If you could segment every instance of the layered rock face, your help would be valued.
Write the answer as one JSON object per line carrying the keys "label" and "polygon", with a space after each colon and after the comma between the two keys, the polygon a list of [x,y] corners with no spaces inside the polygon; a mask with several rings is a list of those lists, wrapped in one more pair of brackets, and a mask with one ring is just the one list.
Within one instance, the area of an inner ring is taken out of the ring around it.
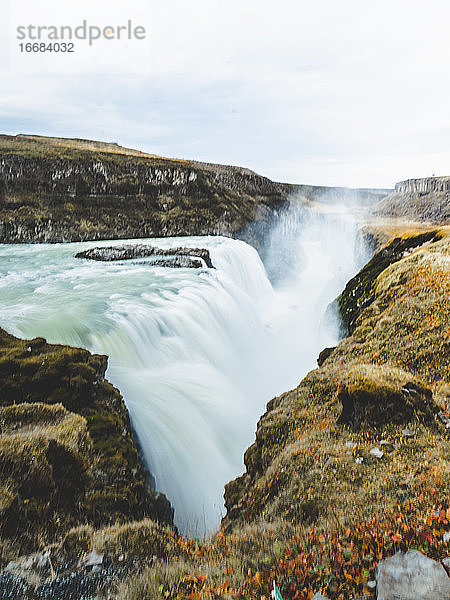
{"label": "layered rock face", "polygon": [[374,212],[375,216],[394,217],[400,217],[418,221],[428,221],[436,223],[443,223],[450,220],[450,177],[433,177],[420,179],[411,179],[396,184],[394,193],[386,197],[375,207]]}
{"label": "layered rock face", "polygon": [[336,202],[343,201],[371,205],[385,195],[384,191],[318,187],[276,183],[245,168],[164,158],[110,144],[85,140],[72,140],[34,136],[0,136],[0,242],[19,243],[54,242],[218,234],[238,237],[258,247],[269,230],[278,211],[294,195],[303,201]]}
{"label": "layered rock face", "polygon": [[290,191],[289,186],[277,184],[246,169],[204,164],[163,158],[117,149],[113,152],[103,146],[76,144],[72,146],[61,145],[45,139],[0,136],[0,242],[53,242],[212,234],[233,235],[252,222],[268,221],[274,211],[284,203]]}

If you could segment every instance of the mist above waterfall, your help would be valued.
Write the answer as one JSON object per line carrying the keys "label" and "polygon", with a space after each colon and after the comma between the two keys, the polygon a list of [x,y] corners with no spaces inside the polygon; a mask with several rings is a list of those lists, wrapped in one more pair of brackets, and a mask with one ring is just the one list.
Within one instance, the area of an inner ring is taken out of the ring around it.
{"label": "mist above waterfall", "polygon": [[322,317],[329,302],[334,299],[363,260],[354,222],[345,210],[324,214],[307,210],[295,201],[281,215],[263,252],[264,265],[255,249],[243,242],[221,237],[128,241],[169,247],[177,245],[209,248],[215,269],[172,269],[155,267],[143,260],[103,263],[77,260],[74,253],[103,243],[0,246],[0,326],[21,337],[45,336],[50,342],[67,343],[110,355],[107,377],[121,390],[157,489],[165,493],[175,508],[175,522],[183,533],[201,536],[216,529],[223,514],[223,485],[243,472],[243,452],[253,440],[256,423],[271,398],[295,386],[314,365],[320,349],[336,343],[338,329],[331,324],[324,325]]}

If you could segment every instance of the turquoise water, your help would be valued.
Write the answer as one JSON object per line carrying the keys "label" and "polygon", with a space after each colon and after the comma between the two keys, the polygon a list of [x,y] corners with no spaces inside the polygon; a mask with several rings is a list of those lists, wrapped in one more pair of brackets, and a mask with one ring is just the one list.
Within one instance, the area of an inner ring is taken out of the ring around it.
{"label": "turquoise water", "polygon": [[[201,536],[216,529],[223,514],[223,486],[243,471],[242,455],[253,439],[256,423],[270,398],[295,386],[304,374],[314,366],[318,351],[336,341],[336,329],[320,325],[324,310],[356,268],[352,227],[330,224],[327,239],[322,238],[324,225],[313,222],[295,237],[296,258],[285,280],[272,287],[258,253],[244,242],[221,237],[31,245],[0,245],[0,326],[18,336],[28,338],[43,336],[49,341],[79,346],[110,356],[107,377],[122,393],[158,490],[165,492],[175,509],[175,522],[184,533]],[[175,269],[155,267],[144,259],[109,263],[75,259],[75,253],[93,246],[141,242],[162,247],[177,246],[208,247],[215,269]]]}

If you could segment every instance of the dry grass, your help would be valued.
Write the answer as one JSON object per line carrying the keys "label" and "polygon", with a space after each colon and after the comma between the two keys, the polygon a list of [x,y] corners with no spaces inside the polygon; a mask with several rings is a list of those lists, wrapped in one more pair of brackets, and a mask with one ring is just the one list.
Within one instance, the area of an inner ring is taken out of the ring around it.
{"label": "dry grass", "polygon": [[[246,474],[226,487],[228,513],[220,533],[202,544],[167,533],[175,546],[152,564],[149,559],[161,530],[150,523],[89,533],[90,545],[96,544],[112,553],[122,552],[148,565],[122,585],[116,595],[119,600],[201,598],[267,598],[275,578],[285,599],[307,600],[320,590],[333,600],[371,593],[364,583],[373,578],[377,562],[397,551],[415,547],[437,560],[448,554],[448,544],[443,544],[443,533],[450,528],[450,459],[445,428],[436,418],[437,410],[448,407],[450,392],[448,373],[449,273],[445,267],[450,245],[448,231],[443,231],[443,238],[416,250],[381,273],[376,282],[374,302],[360,314],[353,335],[343,340],[320,368],[308,374],[297,388],[271,401],[257,428],[256,441],[245,453]],[[346,403],[353,407],[350,419],[341,419]],[[411,436],[404,435],[404,429],[414,430]],[[371,453],[376,447],[383,456]]]}
{"label": "dry grass", "polygon": [[[373,577],[377,562],[401,549],[417,548],[437,560],[448,554],[448,544],[443,542],[443,534],[450,529],[450,462],[448,439],[444,426],[436,418],[436,411],[449,408],[450,395],[449,370],[450,275],[447,267],[450,248],[449,228],[441,230],[442,238],[417,249],[383,271],[374,282],[374,302],[360,313],[353,334],[343,340],[319,368],[310,372],[297,388],[271,401],[257,428],[256,441],[245,453],[246,474],[226,487],[228,513],[221,532],[207,541],[188,540],[148,520],[96,530],[84,525],[70,531],[64,542],[64,551],[75,554],[95,549],[137,565],[128,580],[119,586],[115,598],[125,600],[240,597],[247,599],[266,597],[275,578],[286,600],[308,600],[319,589],[331,599],[349,598],[369,591],[365,584]],[[372,453],[376,447],[383,455]]]}

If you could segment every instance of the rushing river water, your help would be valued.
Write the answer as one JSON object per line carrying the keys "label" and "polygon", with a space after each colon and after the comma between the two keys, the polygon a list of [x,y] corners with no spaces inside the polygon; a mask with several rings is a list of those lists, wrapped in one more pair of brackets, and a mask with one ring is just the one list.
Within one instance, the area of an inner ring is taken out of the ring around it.
{"label": "rushing river water", "polygon": [[[221,237],[212,237],[32,245],[0,245],[0,326],[21,337],[43,336],[49,341],[79,346],[110,356],[107,377],[123,394],[157,489],[165,493],[175,508],[175,522],[184,533],[201,536],[217,527],[223,512],[223,485],[243,472],[243,451],[253,440],[256,423],[270,398],[295,386],[308,370],[314,367],[319,350],[336,342],[336,329],[321,320],[327,305],[340,291],[363,259],[357,248],[355,227],[346,215],[327,217],[290,211],[274,231],[264,259],[273,285],[257,252],[244,242]],[[209,248],[215,269],[174,269],[151,266],[145,259],[108,263],[76,259],[76,252],[96,246],[137,242],[161,247],[184,246]]]}

